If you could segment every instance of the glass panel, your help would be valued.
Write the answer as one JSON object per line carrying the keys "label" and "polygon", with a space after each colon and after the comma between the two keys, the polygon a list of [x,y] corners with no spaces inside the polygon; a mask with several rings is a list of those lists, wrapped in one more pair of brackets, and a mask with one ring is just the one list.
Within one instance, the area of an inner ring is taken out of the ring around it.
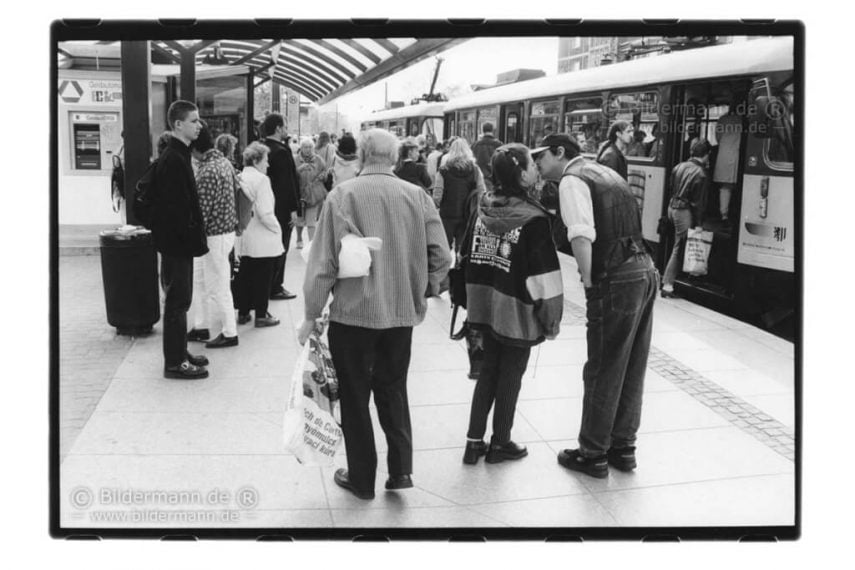
{"label": "glass panel", "polygon": [[768,144],[767,157],[770,162],[791,168],[794,160],[793,130],[794,118],[794,85],[791,78],[785,86],[773,89],[773,96],[777,98],[778,103],[769,111],[772,117],[773,138],[769,139]]}
{"label": "glass panel", "polygon": [[610,96],[606,111],[610,125],[617,121],[626,121],[632,124],[636,133],[636,137],[626,150],[626,156],[638,159],[651,160],[655,158],[658,148],[657,141],[659,137],[659,96],[656,91],[614,94]]}
{"label": "glass panel", "polygon": [[207,122],[211,129],[212,136],[215,138],[221,134],[230,134],[239,139],[241,149],[247,144],[246,137],[248,120],[246,102],[247,97],[246,76],[228,76],[198,80],[196,90],[196,102],[199,109],[200,117]]}
{"label": "glass panel", "polygon": [[566,101],[563,128],[563,132],[573,135],[580,144],[583,153],[594,154],[598,152],[600,144],[606,139],[608,126],[605,115],[602,109],[602,98],[590,98],[588,99],[578,99]]}
{"label": "glass panel", "polygon": [[495,132],[497,125],[498,116],[496,107],[491,107],[478,110],[477,129],[477,133],[479,134],[483,133],[483,124],[488,122],[492,124]]}

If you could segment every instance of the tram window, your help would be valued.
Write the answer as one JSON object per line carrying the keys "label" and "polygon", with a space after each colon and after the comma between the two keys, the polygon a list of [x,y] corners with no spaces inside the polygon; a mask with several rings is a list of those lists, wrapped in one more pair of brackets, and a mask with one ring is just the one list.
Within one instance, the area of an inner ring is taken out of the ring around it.
{"label": "tram window", "polygon": [[773,95],[783,106],[783,114],[773,122],[773,137],[768,139],[767,158],[769,162],[791,169],[794,158],[793,130],[794,112],[794,85],[791,79],[784,87],[773,90]]}
{"label": "tram window", "polygon": [[530,122],[530,139],[534,146],[538,146],[543,137],[555,133],[559,122],[560,110],[560,101],[545,101],[531,103]]}
{"label": "tram window", "polygon": [[507,114],[506,121],[504,142],[515,142],[519,141],[519,115],[512,112]]}
{"label": "tram window", "polygon": [[610,96],[607,108],[607,112],[610,124],[617,121],[627,121],[633,124],[635,131],[645,132],[645,138],[637,141],[639,147],[643,147],[646,152],[640,150],[627,155],[636,159],[651,160],[655,157],[654,147],[659,136],[659,94],[654,91],[614,94]]}
{"label": "tram window", "polygon": [[488,122],[492,124],[495,130],[498,123],[498,111],[496,107],[490,107],[478,110],[477,117],[477,127],[476,136],[480,136],[483,131],[483,125]]}
{"label": "tram window", "polygon": [[463,137],[471,144],[476,140],[475,125],[475,111],[466,111],[461,113],[460,112],[459,131],[459,136]]}
{"label": "tram window", "polygon": [[577,99],[566,101],[564,112],[563,132],[573,135],[579,143],[583,153],[594,154],[598,151],[600,143],[607,137],[607,123],[602,108],[602,98],[589,98],[587,99]]}
{"label": "tram window", "polygon": [[409,135],[407,136],[415,137],[420,134],[419,123],[417,118],[409,121]]}

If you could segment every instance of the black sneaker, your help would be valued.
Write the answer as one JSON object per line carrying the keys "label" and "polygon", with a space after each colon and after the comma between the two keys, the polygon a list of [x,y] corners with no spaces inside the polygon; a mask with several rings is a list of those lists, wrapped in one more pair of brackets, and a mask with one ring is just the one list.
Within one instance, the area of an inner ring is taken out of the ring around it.
{"label": "black sneaker", "polygon": [[489,450],[487,451],[485,461],[492,464],[501,462],[505,460],[518,460],[528,455],[527,448],[519,445],[512,441],[502,444],[497,444],[491,443]]}
{"label": "black sneaker", "polygon": [[663,289],[661,291],[661,297],[664,298],[678,298],[678,296],[673,289],[670,291]]}
{"label": "black sneaker", "polygon": [[621,471],[627,472],[635,469],[637,465],[634,446],[631,446],[623,448],[610,448],[607,453],[608,464],[609,464]]}
{"label": "black sneaker", "polygon": [[214,339],[206,343],[206,348],[223,348],[237,346],[239,343],[237,336],[227,337],[222,333]]}
{"label": "black sneaker", "polygon": [[190,341],[202,342],[210,340],[210,334],[209,329],[194,329],[196,328],[190,330],[187,334],[187,340]]}
{"label": "black sneaker", "polygon": [[608,462],[606,454],[595,458],[589,458],[582,455],[578,449],[571,450],[565,449],[558,454],[558,463],[568,469],[581,472],[596,478],[606,478],[608,475]]}
{"label": "black sneaker", "polygon": [[467,441],[463,457],[463,463],[471,465],[477,464],[479,457],[486,455],[488,448],[487,444],[483,441]]}
{"label": "black sneaker", "polygon": [[249,314],[240,314],[239,312],[237,319],[237,324],[241,324],[240,325],[248,323],[252,320],[252,316]]}
{"label": "black sneaker", "polygon": [[202,379],[208,377],[208,371],[203,367],[195,365],[186,360],[177,366],[165,367],[164,370],[164,377],[170,379],[181,379],[185,380]]}

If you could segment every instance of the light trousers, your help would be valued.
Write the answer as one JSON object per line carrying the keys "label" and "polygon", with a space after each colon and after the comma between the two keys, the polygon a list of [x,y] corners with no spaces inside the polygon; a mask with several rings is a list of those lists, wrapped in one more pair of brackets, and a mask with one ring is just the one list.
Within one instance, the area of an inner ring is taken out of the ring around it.
{"label": "light trousers", "polygon": [[212,340],[221,333],[227,337],[237,336],[236,321],[230,283],[230,270],[229,255],[235,243],[235,232],[207,237],[209,252],[205,255],[194,260],[194,292],[191,310],[193,329],[209,329]]}

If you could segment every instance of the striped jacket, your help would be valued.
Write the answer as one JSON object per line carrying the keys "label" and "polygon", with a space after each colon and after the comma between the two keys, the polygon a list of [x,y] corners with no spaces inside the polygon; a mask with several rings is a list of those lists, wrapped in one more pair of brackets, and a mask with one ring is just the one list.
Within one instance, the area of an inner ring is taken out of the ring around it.
{"label": "striped jacket", "polygon": [[[451,257],[441,220],[431,199],[422,188],[397,178],[390,167],[368,164],[356,177],[335,186],[324,202],[310,251],[303,288],[306,320],[319,318],[331,292],[330,320],[347,325],[373,329],[417,326],[424,318],[427,308],[426,297],[439,294],[440,284],[450,268]],[[337,279],[338,259],[342,238],[349,233],[362,237],[379,237],[382,241],[382,249],[371,253],[372,261],[369,275],[361,278]]]}
{"label": "striped jacket", "polygon": [[518,346],[532,346],[558,334],[563,313],[563,283],[557,254],[552,241],[549,221],[545,212],[536,205],[517,197],[506,197],[488,193],[480,200],[478,217],[473,229],[466,273],[467,305],[467,321],[477,328],[487,328],[502,343]]}

